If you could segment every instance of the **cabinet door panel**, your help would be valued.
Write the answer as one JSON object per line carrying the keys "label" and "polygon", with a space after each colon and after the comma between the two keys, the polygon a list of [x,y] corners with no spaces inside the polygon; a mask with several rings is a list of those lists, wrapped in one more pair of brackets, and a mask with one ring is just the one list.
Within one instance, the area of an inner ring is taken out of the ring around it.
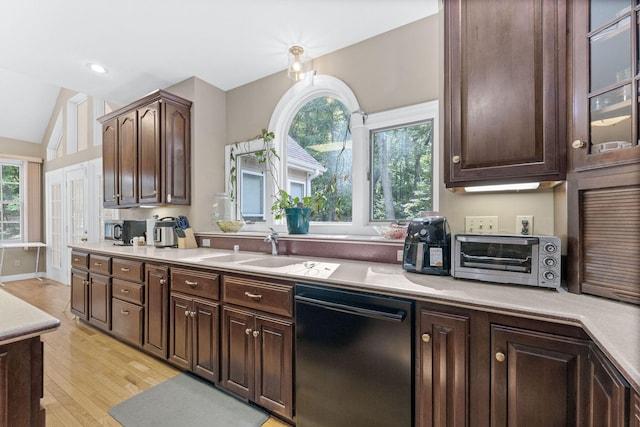
{"label": "cabinet door panel", "polygon": [[119,145],[118,149],[119,169],[118,177],[119,179],[119,205],[124,206],[135,205],[138,201],[138,167],[137,163],[138,155],[137,132],[136,111],[132,111],[118,118],[118,139]]}
{"label": "cabinet door panel", "polygon": [[227,307],[223,307],[223,327],[222,364],[222,378],[223,386],[229,390],[237,394],[246,398],[253,397],[252,392],[254,388],[254,339],[252,335],[254,328],[254,318],[251,314]]}
{"label": "cabinet door panel", "polygon": [[111,279],[107,277],[91,274],[89,278],[89,320],[91,323],[104,329],[110,330],[111,324]]}
{"label": "cabinet door panel", "polygon": [[83,271],[72,269],[71,272],[71,312],[80,318],[87,320],[88,318],[88,273]]}
{"label": "cabinet door panel", "polygon": [[588,379],[587,361],[589,350],[589,343],[583,340],[493,325],[491,329],[491,347],[493,356],[491,364],[491,426],[517,426],[521,427],[556,426],[571,426],[580,427],[586,425],[584,412],[588,402],[587,389]]}
{"label": "cabinet door panel", "polygon": [[445,181],[448,187],[491,182],[564,179],[565,170],[565,151],[566,126],[564,103],[564,82],[566,43],[566,0],[492,0],[479,2],[456,0],[445,2],[445,99]]}
{"label": "cabinet door panel", "polygon": [[630,427],[640,427],[640,394],[634,393],[631,400],[630,417]]}
{"label": "cabinet door panel", "polygon": [[114,298],[112,300],[112,333],[137,346],[142,346],[143,328],[143,323],[144,311],[141,306]]}
{"label": "cabinet door panel", "polygon": [[191,318],[190,313],[192,310],[190,299],[180,296],[172,294],[170,302],[170,332],[169,361],[175,365],[186,370],[191,369],[192,346],[191,331]]}
{"label": "cabinet door panel", "polygon": [[139,203],[144,203],[155,204],[161,202],[161,189],[160,185],[161,177],[160,121],[160,102],[156,101],[149,105],[142,108],[138,109],[139,161]]}
{"label": "cabinet door panel", "polygon": [[169,323],[168,311],[169,303],[169,275],[167,267],[147,265],[145,269],[146,282],[145,287],[145,330],[144,337],[145,341],[144,348],[148,351],[163,358],[167,357],[168,346],[167,346]]}
{"label": "cabinet door panel", "polygon": [[191,170],[190,123],[190,109],[184,106],[165,102],[163,106],[164,110],[164,130],[163,141],[165,158],[164,163],[165,176],[164,199],[167,203],[174,204],[190,204],[191,193],[190,190]]}
{"label": "cabinet door panel", "polygon": [[292,355],[293,327],[291,322],[282,321],[258,316],[256,320],[256,325],[255,329],[258,333],[256,342],[255,381],[256,388],[255,393],[257,403],[270,410],[289,418],[293,416],[293,379],[292,372],[293,368]]}
{"label": "cabinet door panel", "polygon": [[194,372],[200,376],[214,382],[219,381],[219,305],[213,303],[195,300],[193,304],[195,315],[193,319],[193,359],[192,363]]}
{"label": "cabinet door panel", "polygon": [[418,425],[424,427],[432,427],[443,426],[450,427],[467,425],[468,389],[468,355],[469,317],[435,312],[423,308],[420,312],[420,327],[418,331],[419,360],[418,397],[417,403]]}
{"label": "cabinet door panel", "polygon": [[627,395],[629,391],[624,380],[599,351],[593,349],[589,355],[590,375],[589,392],[591,400],[589,406],[589,419],[587,425],[591,426],[610,427],[624,427],[625,425]]}
{"label": "cabinet door panel", "polygon": [[117,117],[107,122],[103,123],[102,133],[103,167],[103,204],[105,208],[110,207],[117,206],[119,201],[117,195],[119,193],[118,186],[118,158],[119,160],[118,144]]}

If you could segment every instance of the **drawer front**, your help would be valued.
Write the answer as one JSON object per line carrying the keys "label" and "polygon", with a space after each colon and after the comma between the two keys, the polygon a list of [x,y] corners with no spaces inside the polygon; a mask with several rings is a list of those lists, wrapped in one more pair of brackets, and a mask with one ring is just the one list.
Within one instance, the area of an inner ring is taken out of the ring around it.
{"label": "drawer front", "polygon": [[119,300],[114,298],[112,302],[112,332],[116,335],[138,346],[142,346],[143,328],[143,307]]}
{"label": "drawer front", "polygon": [[73,268],[81,269],[83,270],[87,270],[89,266],[89,254],[85,253],[77,252],[73,251],[71,255],[71,264]]}
{"label": "drawer front", "polygon": [[143,305],[144,301],[144,285],[130,282],[124,281],[120,279],[112,279],[112,294],[113,298],[115,298],[133,303],[139,305]]}
{"label": "drawer front", "polygon": [[171,290],[205,298],[219,300],[219,275],[214,273],[187,270],[175,268],[171,270]]}
{"label": "drawer front", "polygon": [[260,281],[238,277],[228,276],[224,276],[223,281],[223,298],[224,302],[230,303],[267,312],[291,317],[293,313],[293,286],[281,284]]}
{"label": "drawer front", "polygon": [[111,271],[111,257],[91,254],[89,256],[89,267],[90,271],[98,273],[105,275],[110,275]]}
{"label": "drawer front", "polygon": [[116,258],[112,259],[112,275],[113,277],[133,282],[143,283],[144,279],[144,264],[143,262],[127,260]]}

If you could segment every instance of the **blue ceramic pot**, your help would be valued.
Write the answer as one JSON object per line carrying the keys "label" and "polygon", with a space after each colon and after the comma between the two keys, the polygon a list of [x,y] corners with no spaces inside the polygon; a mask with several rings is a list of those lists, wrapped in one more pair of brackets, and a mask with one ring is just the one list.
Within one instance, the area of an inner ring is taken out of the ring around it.
{"label": "blue ceramic pot", "polygon": [[285,214],[287,223],[288,233],[291,234],[307,234],[309,227],[309,220],[311,213],[311,208],[285,208]]}

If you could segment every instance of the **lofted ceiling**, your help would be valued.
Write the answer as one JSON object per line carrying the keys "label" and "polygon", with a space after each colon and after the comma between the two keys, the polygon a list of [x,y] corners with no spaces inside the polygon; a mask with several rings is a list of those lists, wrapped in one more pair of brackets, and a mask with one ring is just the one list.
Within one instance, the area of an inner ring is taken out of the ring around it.
{"label": "lofted ceiling", "polygon": [[[113,0],[109,1],[83,0],[21,0],[0,2],[0,137],[41,143],[61,86],[124,105],[156,89],[166,87],[195,76],[225,91],[285,69],[287,65],[287,49],[295,43],[303,46],[311,58],[326,54],[438,12],[438,0]],[[109,70],[106,75],[97,75],[87,68],[89,62],[98,62]]]}

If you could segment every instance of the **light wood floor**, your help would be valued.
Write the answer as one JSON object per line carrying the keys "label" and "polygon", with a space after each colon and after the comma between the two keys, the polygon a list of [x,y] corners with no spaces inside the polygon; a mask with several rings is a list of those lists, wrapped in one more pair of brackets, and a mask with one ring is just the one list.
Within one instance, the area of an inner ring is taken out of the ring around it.
{"label": "light wood floor", "polygon": [[[44,395],[41,401],[46,409],[46,426],[53,427],[122,426],[106,412],[110,407],[178,374],[178,370],[165,363],[115,339],[75,319],[69,311],[69,287],[46,279],[42,282],[34,279],[5,283],[4,290],[26,301],[59,319],[62,324],[57,331],[43,335],[44,349]],[[287,427],[289,426],[274,418],[270,418],[262,427]]]}

